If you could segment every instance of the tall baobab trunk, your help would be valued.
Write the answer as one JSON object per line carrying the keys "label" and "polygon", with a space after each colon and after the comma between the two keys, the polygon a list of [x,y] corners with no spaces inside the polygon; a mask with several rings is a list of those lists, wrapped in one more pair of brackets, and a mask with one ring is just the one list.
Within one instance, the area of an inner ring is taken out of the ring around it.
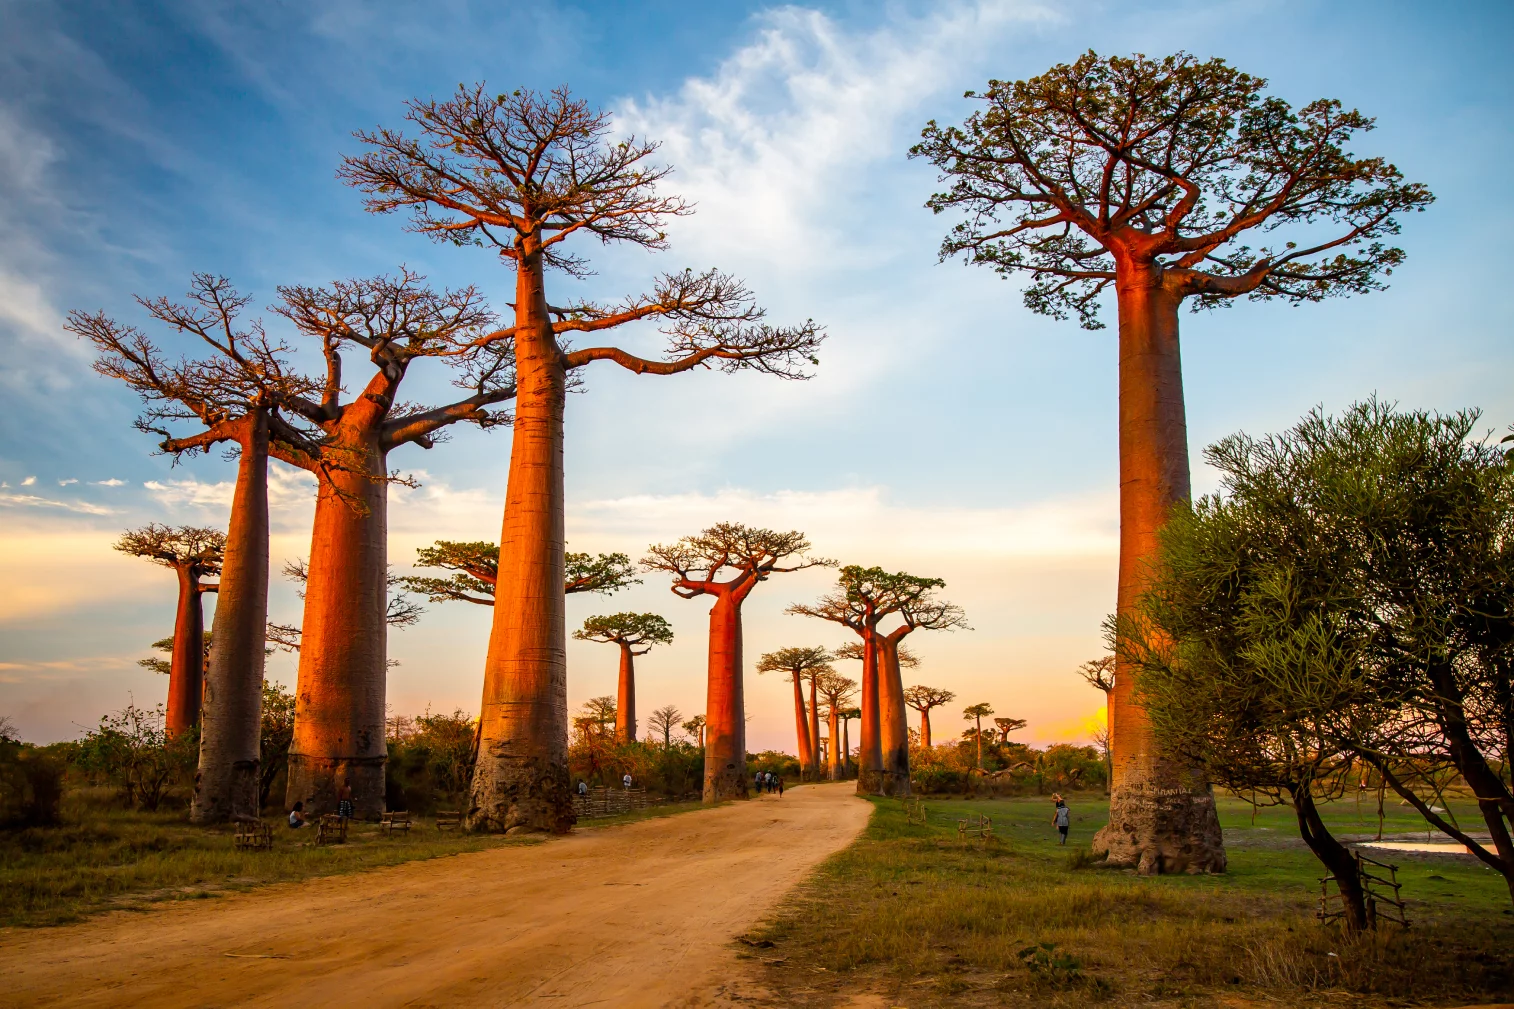
{"label": "tall baobab trunk", "polygon": [[975,719],[976,766],[979,771],[985,770],[983,756],[983,750],[982,743],[983,735],[981,723],[981,715]]}
{"label": "tall baobab trunk", "polygon": [[809,721],[806,710],[803,692],[802,674],[796,670],[791,673],[793,687],[796,721],[796,735],[799,760],[802,778],[810,776],[813,754],[811,738],[808,725]]}
{"label": "tall baobab trunk", "polygon": [[929,714],[930,709],[927,707],[920,710],[921,717],[920,730],[921,744],[923,748],[928,749],[932,747],[931,734],[931,726]]}
{"label": "tall baobab trunk", "polygon": [[[303,801],[307,813],[335,812],[340,784],[351,786],[356,817],[377,820],[385,807],[387,632],[387,493],[385,452],[381,449],[377,427],[345,416],[336,436],[343,441],[337,456],[347,465],[327,471],[320,482],[312,535],[298,674],[294,735],[288,758],[287,803]],[[358,412],[365,404],[360,399],[346,409]]]}
{"label": "tall baobab trunk", "polygon": [[808,735],[810,750],[810,758],[808,764],[808,772],[809,780],[818,780],[820,776],[819,770],[820,764],[820,745],[818,703],[818,689],[816,679],[816,674],[812,672],[809,677],[810,690],[809,703],[809,724]]}
{"label": "tall baobab trunk", "polygon": [[899,637],[881,634],[876,637],[878,658],[878,696],[882,767],[882,790],[885,795],[908,796],[910,792],[909,746],[907,717],[898,652]]}
{"label": "tall baobab trunk", "polygon": [[567,765],[567,690],[564,586],[564,420],[566,377],[563,356],[551,331],[543,285],[540,236],[525,241],[517,272],[516,319],[517,391],[505,510],[501,532],[497,587],[481,705],[479,747],[466,822],[472,829],[567,832],[575,821]]}
{"label": "tall baobab trunk", "polygon": [[703,801],[708,804],[748,796],[745,756],[745,731],[741,605],[747,589],[756,582],[749,582],[718,593],[710,615],[708,684],[707,689],[705,767]]}
{"label": "tall baobab trunk", "polygon": [[170,666],[169,690],[165,716],[165,731],[170,738],[191,731],[200,720],[205,659],[203,609],[199,576],[188,564],[178,564],[175,569],[178,577],[178,598]]}
{"label": "tall baobab trunk", "polygon": [[849,718],[843,718],[842,731],[842,763],[843,773],[850,773],[851,762],[849,738]]}
{"label": "tall baobab trunk", "polygon": [[863,671],[859,700],[860,716],[858,764],[856,794],[861,795],[882,795],[883,775],[883,759],[880,732],[879,666],[876,634],[869,632],[863,639]]}
{"label": "tall baobab trunk", "polygon": [[265,637],[269,567],[269,522],[267,485],[269,422],[267,409],[254,409],[245,417],[240,458],[224,553],[212,648],[206,680],[200,752],[191,812],[191,822],[208,823],[259,816],[260,774],[261,707],[265,665]]}
{"label": "tall baobab trunk", "polygon": [[634,659],[631,644],[620,642],[620,660],[618,684],[616,733],[619,740],[623,742],[632,742],[636,741],[637,721],[635,702]]}
{"label": "tall baobab trunk", "polygon": [[841,781],[844,752],[841,740],[839,711],[833,704],[828,714],[829,744],[827,758],[828,768],[828,777],[830,781]]}
{"label": "tall baobab trunk", "polygon": [[[1118,579],[1117,616],[1132,617],[1159,552],[1158,534],[1176,504],[1191,497],[1178,331],[1179,293],[1165,289],[1161,270],[1117,256],[1119,321],[1119,416],[1121,541]],[[1094,838],[1094,852],[1106,852],[1110,863],[1137,866],[1141,873],[1223,871],[1226,862],[1213,794],[1199,771],[1158,753],[1149,719],[1135,699],[1135,679],[1130,664],[1117,657],[1115,684],[1110,698],[1113,781],[1109,824]]]}

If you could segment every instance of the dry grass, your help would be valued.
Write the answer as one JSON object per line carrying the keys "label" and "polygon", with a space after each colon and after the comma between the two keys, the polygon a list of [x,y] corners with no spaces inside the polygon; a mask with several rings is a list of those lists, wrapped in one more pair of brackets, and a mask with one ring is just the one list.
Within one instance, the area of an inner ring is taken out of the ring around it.
{"label": "dry grass", "polygon": [[[778,989],[783,1005],[832,1005],[861,988],[884,994],[890,1005],[1082,1005],[1097,1001],[1194,1006],[1237,1004],[1238,998],[1294,1005],[1408,1005],[1449,1000],[1476,1001],[1509,994],[1514,973],[1514,928],[1509,917],[1488,913],[1482,889],[1464,902],[1424,899],[1413,906],[1414,928],[1353,940],[1312,920],[1315,875],[1308,853],[1269,847],[1253,859],[1243,845],[1231,843],[1236,872],[1232,877],[1146,879],[1097,867],[1048,841],[1045,803],[1034,800],[933,804],[931,826],[908,826],[897,802],[881,800],[863,839],[831,860],[808,890],[793,901],[757,938],[774,943],[764,981]],[[970,810],[990,813],[1001,838],[983,847],[959,845],[952,819]],[[1076,832],[1088,838],[1098,823],[1085,800],[1075,803],[1086,817]],[[1501,886],[1466,869],[1458,888]]]}

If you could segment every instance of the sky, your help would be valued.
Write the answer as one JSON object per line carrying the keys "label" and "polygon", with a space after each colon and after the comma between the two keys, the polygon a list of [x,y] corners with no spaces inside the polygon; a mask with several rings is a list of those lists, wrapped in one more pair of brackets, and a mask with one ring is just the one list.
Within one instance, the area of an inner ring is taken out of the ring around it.
{"label": "sky", "polygon": [[[935,713],[937,735],[960,728],[956,707],[987,700],[1000,714],[1029,719],[1026,742],[1084,741],[1101,720],[1102,700],[1074,671],[1103,650],[1099,623],[1113,609],[1118,531],[1115,336],[1030,314],[1016,282],[936,255],[947,222],[922,207],[937,178],[905,153],[927,121],[959,122],[970,109],[964,90],[1035,75],[1083,53],[1222,56],[1295,105],[1332,96],[1378,120],[1354,151],[1387,157],[1438,201],[1403,224],[1406,261],[1383,292],[1300,307],[1247,302],[1182,319],[1185,386],[1196,491],[1216,487],[1200,450],[1230,432],[1279,432],[1316,405],[1333,412],[1373,394],[1411,409],[1481,408],[1490,431],[1514,424],[1508,270],[1494,254],[1510,232],[1514,9],[1503,3],[1214,2],[671,3],[71,2],[0,0],[0,539],[0,711],[28,741],[74,738],[112,709],[163,701],[167,680],[136,665],[173,625],[173,574],[110,549],[121,531],[147,523],[224,525],[235,464],[215,454],[172,465],[133,424],[136,397],[91,370],[91,352],[61,326],[71,308],[146,325],[132,296],[183,295],[195,270],[224,275],[266,307],[280,284],[315,284],[412,267],[440,286],[475,284],[503,310],[513,277],[484,251],[444,248],[405,231],[401,217],[369,215],[334,173],[356,130],[401,125],[406,98],[448,96],[461,82],[542,89],[563,85],[613,115],[616,130],[662,142],[658,157],[675,170],[665,186],[698,206],[671,226],[668,252],[589,248],[596,275],[558,289],[607,302],[644,289],[660,271],[716,266],[745,279],[778,324],[813,318],[829,331],[812,381],[713,373],[641,378],[598,364],[568,404],[566,459],[570,549],[631,554],[723,520],[806,532],[819,555],[943,578],[973,629],[911,637],[922,664],[905,679],[955,690],[958,703]],[[407,446],[390,459],[420,485],[391,492],[390,556],[401,571],[434,538],[497,540],[509,452],[508,432],[461,431],[432,451]],[[390,634],[392,712],[477,710],[489,611],[432,604],[417,626]],[[794,749],[791,693],[751,668],[760,653],[789,645],[840,645],[838,629],[782,612],[827,590],[833,576],[815,570],[773,577],[746,604],[748,747]],[[645,609],[669,618],[677,638],[639,661],[638,707],[703,712],[707,602],[673,597],[662,575],[615,595],[569,598],[570,629],[590,614]],[[308,554],[314,484],[276,463],[271,488],[274,565]],[[570,703],[615,691],[615,649],[569,642]],[[450,388],[444,369],[423,361],[408,379],[407,398],[440,399]],[[275,577],[270,618],[299,623],[295,587]],[[295,661],[278,654],[268,675],[292,687]],[[627,333],[628,346],[655,353],[657,332]]]}

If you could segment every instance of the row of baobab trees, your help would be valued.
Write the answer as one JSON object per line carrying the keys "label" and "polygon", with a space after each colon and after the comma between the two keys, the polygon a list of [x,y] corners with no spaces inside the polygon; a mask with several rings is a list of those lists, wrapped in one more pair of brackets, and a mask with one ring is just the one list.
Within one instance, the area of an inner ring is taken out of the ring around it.
{"label": "row of baobab trees", "polygon": [[[69,326],[102,348],[101,370],[129,382],[151,401],[142,423],[174,454],[230,443],[241,451],[206,696],[206,746],[226,713],[256,705],[266,610],[266,461],[270,455],[314,472],[320,484],[308,579],[290,793],[327,804],[339,772],[365,797],[381,794],[386,552],[383,534],[389,452],[411,443],[428,448],[455,422],[494,427],[512,420],[500,405],[513,400],[512,445],[469,823],[478,828],[564,831],[568,825],[563,428],[567,390],[593,362],[610,361],[639,375],[665,375],[706,366],[802,379],[825,333],[814,324],[772,327],[740,281],[714,270],[668,272],[647,292],[610,305],[572,299],[557,284],[589,272],[568,244],[595,240],[664,249],[667,222],[692,208],[657,189],[670,170],[651,161],[656,144],[612,135],[609,119],[565,91],[492,93],[481,84],[407,106],[413,133],[388,128],[355,134],[364,152],[344,158],[339,173],[376,213],[411,212],[411,231],[494,253],[514,272],[513,320],[501,324],[473,288],[434,292],[413,274],[282,289],[274,308],[326,362],[310,377],[289,366],[290,348],[237,316],[248,302],[220,278],[197,277],[189,304],[143,301],[151,317],[210,346],[209,357],[169,364],[148,338],[101,315],[73,314]],[[1099,329],[1101,305],[1111,293],[1118,313],[1120,545],[1116,625],[1133,617],[1169,513],[1191,494],[1179,344],[1181,306],[1214,307],[1242,297],[1300,303],[1377,289],[1405,254],[1391,244],[1401,214],[1425,209],[1434,198],[1381,157],[1357,157],[1347,149],[1374,121],[1327,98],[1296,108],[1221,59],[1101,57],[1092,52],[1028,80],[992,81],[960,127],[929,122],[910,154],[938,168],[943,187],[926,206],[958,217],[939,250],[1007,275],[1029,274],[1023,298],[1029,310]],[[1211,791],[1201,770],[1159,752],[1129,671],[1117,663],[1111,688],[1112,819],[1094,845],[1112,861],[1149,872],[1223,870],[1225,858]],[[813,609],[863,625],[863,787],[882,791],[900,785],[904,742],[894,646],[872,621],[869,577],[844,578],[837,595]],[[739,793],[740,722],[714,730],[715,712],[739,710],[739,677],[711,709],[709,795]],[[406,406],[396,395],[410,365],[423,358],[449,363],[465,395],[440,406]],[[730,669],[741,648],[734,608],[758,577],[735,578],[715,594],[710,661]],[[603,333],[644,319],[661,323],[668,352],[654,360],[597,341]],[[226,815],[251,746],[228,753],[227,773],[196,802],[197,816]],[[713,581],[702,542],[672,547],[661,560],[691,586]],[[348,397],[343,352],[367,359],[361,393]]]}

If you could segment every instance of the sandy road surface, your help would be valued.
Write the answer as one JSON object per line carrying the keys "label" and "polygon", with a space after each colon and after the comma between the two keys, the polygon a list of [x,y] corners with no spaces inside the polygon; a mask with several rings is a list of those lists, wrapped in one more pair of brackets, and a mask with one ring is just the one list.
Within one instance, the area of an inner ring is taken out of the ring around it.
{"label": "sandy road surface", "polygon": [[0,1005],[6,1006],[497,1006],[648,1006],[713,1004],[738,964],[727,943],[752,925],[819,862],[857,836],[871,808],[846,784],[805,787],[725,807],[581,833],[536,846],[496,849],[294,884],[141,914],[117,913],[76,926],[0,933]]}

